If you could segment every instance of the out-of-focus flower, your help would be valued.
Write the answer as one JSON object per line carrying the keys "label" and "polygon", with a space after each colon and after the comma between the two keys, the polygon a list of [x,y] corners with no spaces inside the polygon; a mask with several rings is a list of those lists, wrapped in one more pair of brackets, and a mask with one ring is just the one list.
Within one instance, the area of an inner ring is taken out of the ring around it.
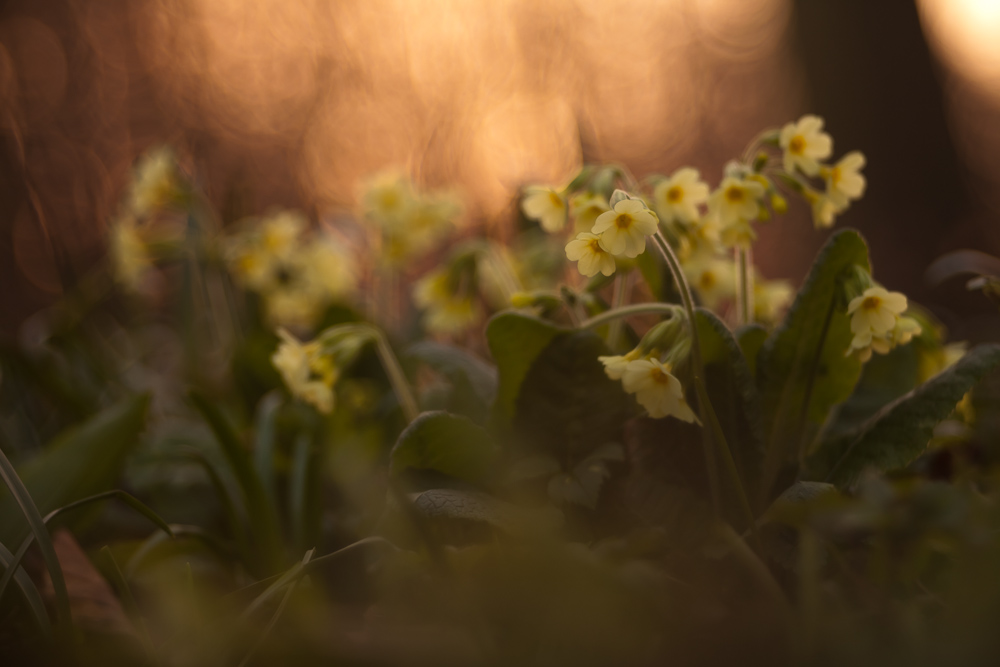
{"label": "out-of-focus flower", "polygon": [[413,202],[413,189],[411,183],[399,173],[387,171],[375,175],[362,186],[361,202],[364,215],[371,220],[384,227],[397,227],[402,224],[405,215]]}
{"label": "out-of-focus flower", "polygon": [[836,217],[842,210],[831,197],[807,188],[804,193],[807,202],[810,204],[814,225],[818,229],[831,227],[834,223]]}
{"label": "out-of-focus flower", "polygon": [[653,195],[656,209],[663,221],[668,223],[673,221],[677,221],[688,224],[695,222],[700,217],[698,207],[708,201],[709,195],[709,186],[700,180],[699,172],[695,169],[689,167],[685,167],[678,170],[669,178],[656,185]]}
{"label": "out-of-focus flower", "polygon": [[612,255],[624,255],[630,258],[636,257],[644,252],[646,236],[654,234],[657,229],[657,219],[645,206],[642,202],[632,199],[625,199],[616,203],[613,210],[601,214],[595,222],[592,233],[600,235],[600,244]]}
{"label": "out-of-focus flower", "polygon": [[716,309],[720,302],[733,297],[735,292],[735,266],[731,260],[715,256],[701,254],[695,256],[683,263],[682,267],[691,287],[695,289],[706,308]]}
{"label": "out-of-focus flower", "polygon": [[131,291],[139,291],[144,275],[153,266],[146,244],[141,237],[134,221],[130,218],[122,218],[112,225],[109,243],[109,252],[111,256],[115,278],[122,286]]}
{"label": "out-of-focus flower", "polygon": [[582,232],[565,246],[566,255],[569,260],[578,262],[578,269],[582,275],[589,277],[594,276],[599,272],[606,276],[611,276],[615,271],[616,267],[614,257],[602,247],[599,235],[587,232]]}
{"label": "out-of-focus flower", "polygon": [[723,227],[721,231],[720,238],[722,245],[728,248],[749,248],[757,238],[757,233],[750,220],[738,220]]}
{"label": "out-of-focus flower", "polygon": [[820,172],[827,184],[827,196],[841,210],[846,209],[851,200],[859,199],[864,193],[866,185],[865,177],[860,173],[866,162],[864,155],[859,151],[852,151],[846,155],[832,167],[821,167]]}
{"label": "out-of-focus flower", "polygon": [[626,392],[635,394],[637,400],[653,418],[672,416],[689,423],[696,422],[697,418],[686,401],[680,380],[671,373],[673,367],[668,363],[663,363],[655,359],[643,359],[628,362],[622,374],[622,384]]}
{"label": "out-of-focus flower", "polygon": [[598,216],[611,209],[606,198],[590,192],[581,192],[570,198],[570,212],[574,219],[576,231],[582,232],[591,230]]}
{"label": "out-of-focus flower", "polygon": [[847,312],[851,317],[851,330],[854,335],[846,354],[855,354],[864,362],[871,358],[872,351],[884,354],[891,350],[895,345],[908,343],[916,333],[920,332],[919,324],[910,318],[899,317],[907,308],[906,296],[898,292],[890,292],[879,286],[874,286],[867,289],[860,295],[851,300]]}
{"label": "out-of-focus flower", "polygon": [[809,176],[814,176],[818,174],[820,168],[819,161],[828,158],[832,152],[832,140],[830,136],[822,131],[823,121],[820,117],[813,115],[805,115],[795,123],[789,123],[784,126],[780,134],[779,143],[784,152],[784,168],[790,175],[797,169]]}
{"label": "out-of-focus flower", "polygon": [[324,354],[321,345],[315,341],[306,344],[302,343],[284,329],[279,329],[278,333],[281,341],[271,360],[273,365],[279,372],[286,386],[294,396],[314,406],[319,412],[327,414],[332,411],[334,404],[333,386],[338,376],[338,372],[329,356]]}
{"label": "out-of-focus flower", "polygon": [[172,151],[164,147],[146,153],[137,163],[129,194],[129,211],[138,218],[144,218],[180,200],[183,193],[183,188],[179,170]]}
{"label": "out-of-focus flower", "polygon": [[738,222],[745,222],[753,220],[759,216],[760,208],[759,200],[765,195],[765,189],[761,184],[755,181],[732,176],[726,176],[719,187],[709,198],[709,205],[710,211],[724,228]]}
{"label": "out-of-focus flower", "polygon": [[788,281],[782,280],[766,280],[758,275],[754,282],[754,301],[755,319],[762,322],[775,322],[791,301],[794,295],[794,289]]}
{"label": "out-of-focus flower", "polygon": [[565,225],[567,217],[567,204],[561,195],[552,188],[539,186],[530,186],[525,190],[526,194],[521,204],[522,210],[527,218],[538,221],[543,230],[550,233],[561,231]]}
{"label": "out-of-focus flower", "polygon": [[453,283],[453,277],[447,269],[439,269],[427,274],[416,283],[413,290],[414,303],[424,311],[424,324],[428,331],[443,334],[455,334],[463,332],[476,322],[478,315],[472,296],[462,295]]}
{"label": "out-of-focus flower", "polygon": [[231,239],[227,251],[227,258],[234,277],[239,284],[261,296],[266,317],[272,324],[307,329],[312,327],[330,304],[343,299],[351,293],[355,285],[354,263],[348,253],[320,234],[308,233],[306,220],[295,212],[282,212],[258,222]]}

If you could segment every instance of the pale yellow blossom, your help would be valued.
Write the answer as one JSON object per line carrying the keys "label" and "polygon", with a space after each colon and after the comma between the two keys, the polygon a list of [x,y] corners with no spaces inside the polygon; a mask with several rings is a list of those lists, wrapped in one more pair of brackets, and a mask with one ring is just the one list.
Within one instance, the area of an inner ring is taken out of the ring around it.
{"label": "pale yellow blossom", "polygon": [[681,383],[671,372],[672,368],[669,364],[653,359],[629,361],[622,374],[622,383],[625,391],[635,395],[637,400],[653,418],[672,416],[689,423],[698,421],[696,416],[686,401]]}
{"label": "pale yellow blossom", "polygon": [[706,308],[716,309],[721,301],[732,298],[735,292],[735,267],[733,261],[723,258],[706,254],[699,254],[684,262],[682,267],[691,287],[696,291]]}
{"label": "pale yellow blossom", "polygon": [[401,225],[414,199],[413,189],[410,181],[400,174],[392,171],[387,171],[375,175],[362,186],[361,200],[362,210],[365,216],[383,227],[397,227]]}
{"label": "pale yellow blossom", "polygon": [[804,194],[807,201],[810,205],[815,228],[819,229],[831,227],[834,223],[836,217],[842,210],[833,199],[824,194],[810,190],[806,190]]}
{"label": "pale yellow blossom", "polygon": [[846,209],[851,200],[859,199],[864,193],[866,186],[866,179],[860,172],[866,162],[864,155],[859,151],[852,151],[846,155],[832,167],[822,168],[820,172],[826,181],[828,198],[840,209]]}
{"label": "pale yellow blossom", "polygon": [[794,289],[788,281],[782,280],[766,280],[758,275],[754,282],[754,298],[755,319],[764,322],[775,322],[791,301],[794,295]]}
{"label": "pale yellow blossom", "polygon": [[133,220],[127,218],[116,221],[112,226],[109,241],[109,250],[116,280],[127,289],[133,291],[139,291],[146,272],[152,267],[152,263],[149,252]]}
{"label": "pale yellow blossom", "polygon": [[596,220],[592,232],[600,236],[600,244],[612,255],[624,255],[630,258],[636,257],[644,252],[646,236],[654,234],[657,229],[657,219],[640,201],[625,199],[615,204],[614,210],[603,213]]}
{"label": "pale yellow blossom", "polygon": [[566,255],[569,260],[578,262],[578,269],[581,274],[588,277],[594,276],[599,272],[606,276],[612,275],[616,268],[614,257],[601,246],[600,237],[595,234],[587,232],[580,232],[576,238],[568,243],[565,248]]}
{"label": "pale yellow blossom", "polygon": [[610,210],[609,201],[600,195],[589,192],[581,192],[570,198],[570,212],[574,219],[576,231],[581,232],[591,230],[599,215]]}
{"label": "pale yellow blossom", "polygon": [[709,200],[709,208],[712,215],[725,227],[734,223],[754,220],[759,216],[760,210],[759,200],[765,195],[765,188],[758,182],[731,176],[724,178],[718,189],[711,196]]}
{"label": "pale yellow blossom", "polygon": [[823,120],[816,115],[805,115],[795,123],[789,123],[784,126],[780,134],[779,143],[784,152],[784,169],[791,175],[796,169],[809,176],[814,176],[818,174],[820,168],[819,161],[825,159],[832,154],[832,140],[830,136],[822,131]]}
{"label": "pale yellow blossom", "polygon": [[463,332],[475,323],[478,318],[478,313],[472,298],[458,293],[452,282],[452,278],[448,271],[440,269],[427,274],[414,285],[413,296],[415,304],[424,311],[424,324],[428,331],[443,334],[455,334]]}
{"label": "pale yellow blossom", "polygon": [[757,233],[750,220],[737,220],[721,228],[720,238],[722,245],[728,248],[749,248],[757,238]]}
{"label": "pale yellow blossom", "polygon": [[286,386],[294,396],[314,406],[319,411],[325,414],[332,411],[334,403],[333,385],[336,381],[338,374],[330,358],[324,354],[318,342],[303,344],[282,328],[278,332],[281,342],[271,359],[273,365],[279,372]]}
{"label": "pale yellow blossom", "polygon": [[698,220],[700,216],[698,207],[708,201],[709,195],[709,186],[700,180],[699,172],[695,169],[689,167],[685,167],[678,170],[667,179],[662,181],[656,185],[653,195],[656,208],[662,220],[668,223],[674,221],[690,224]]}
{"label": "pale yellow blossom", "polygon": [[526,194],[521,203],[521,207],[526,217],[538,221],[543,230],[550,233],[561,231],[565,225],[567,216],[567,204],[561,195],[552,188],[537,186],[531,186],[526,189]]}
{"label": "pale yellow blossom", "polygon": [[876,336],[890,332],[896,325],[898,316],[907,309],[907,298],[901,293],[887,291],[884,287],[875,286],[867,289],[859,296],[852,299],[848,306],[847,313],[852,315],[851,324],[852,333],[857,334],[869,332]]}
{"label": "pale yellow blossom", "polygon": [[171,150],[167,148],[160,148],[145,154],[136,165],[129,195],[129,211],[138,218],[146,217],[177,201],[181,195],[181,184],[178,167]]}
{"label": "pale yellow blossom", "polygon": [[605,366],[605,373],[609,379],[616,380],[621,380],[626,368],[630,362],[638,359],[643,355],[638,347],[623,355],[598,356],[598,360]]}

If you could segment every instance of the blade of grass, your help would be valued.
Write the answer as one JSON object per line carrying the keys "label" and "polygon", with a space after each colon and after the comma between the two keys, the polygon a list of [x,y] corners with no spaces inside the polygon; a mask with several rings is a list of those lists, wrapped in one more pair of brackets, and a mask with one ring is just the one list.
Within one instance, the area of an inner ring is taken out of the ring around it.
{"label": "blade of grass", "polygon": [[250,546],[245,524],[246,514],[246,508],[241,504],[237,506],[239,499],[234,499],[229,487],[224,481],[214,465],[200,452],[194,449],[186,449],[179,453],[179,457],[196,463],[204,470],[217,494],[234,539],[239,547],[241,553],[246,556],[250,556]]}
{"label": "blade of grass", "polygon": [[275,419],[282,402],[281,394],[275,390],[262,397],[258,405],[255,416],[254,465],[265,492],[272,504],[276,503],[275,478],[273,466],[276,436]]}
{"label": "blade of grass", "polygon": [[307,514],[309,510],[310,496],[310,465],[312,458],[312,443],[309,435],[302,433],[296,439],[293,455],[291,477],[289,487],[289,510],[291,517],[293,544],[298,548],[304,548],[307,541]]}
{"label": "blade of grass", "polygon": [[[192,538],[204,544],[220,556],[227,560],[235,560],[239,557],[237,550],[228,545],[200,527],[187,525],[169,524],[175,539]],[[167,539],[168,535],[162,532],[151,535],[139,546],[125,565],[125,575],[129,578],[133,578],[137,570],[144,560],[156,547]]]}
{"label": "blade of grass", "polygon": [[0,448],[0,476],[14,497],[39,545],[43,559],[51,577],[55,594],[58,619],[58,625],[67,636],[72,625],[72,619],[64,575],[53,545],[51,537],[39,512],[26,488],[18,476],[14,467]]}
{"label": "blade of grass", "polygon": [[263,485],[254,468],[249,457],[232,425],[219,409],[200,393],[193,391],[188,394],[192,403],[206,421],[216,438],[239,483],[244,496],[249,517],[253,530],[254,540],[263,553],[265,568],[270,569],[275,568],[280,561],[280,533],[274,505],[268,501]]}
{"label": "blade of grass", "polygon": [[[43,520],[46,526],[57,517],[66,512],[98,502],[104,501],[114,498],[121,500],[173,538],[170,526],[150,508],[136,498],[121,490],[113,490],[76,501],[53,511],[46,515]],[[20,566],[21,561],[35,539],[34,534],[28,534],[13,558],[13,566],[8,567],[0,579],[0,598],[1,600],[12,577]]]}
{"label": "blade of grass", "polygon": [[133,595],[130,587],[109,547],[105,545],[99,553],[110,563],[109,572],[112,578],[112,583],[118,591],[124,610],[136,627],[140,637],[141,642],[151,664],[157,664],[156,655],[148,629]]}
{"label": "blade of grass", "polygon": [[[256,640],[240,663],[240,667],[245,667],[256,651],[261,646],[276,624],[279,618],[282,614],[298,583],[298,579],[296,579],[289,584],[288,588],[274,613],[272,615],[264,629],[259,634]],[[305,554],[300,564],[300,569],[304,569],[312,557],[315,549],[310,549]]]}
{"label": "blade of grass", "polygon": [[52,626],[40,594],[33,581],[22,568],[13,568],[14,556],[4,545],[0,543],[0,564],[14,572],[14,579],[43,636],[47,639],[52,636]]}

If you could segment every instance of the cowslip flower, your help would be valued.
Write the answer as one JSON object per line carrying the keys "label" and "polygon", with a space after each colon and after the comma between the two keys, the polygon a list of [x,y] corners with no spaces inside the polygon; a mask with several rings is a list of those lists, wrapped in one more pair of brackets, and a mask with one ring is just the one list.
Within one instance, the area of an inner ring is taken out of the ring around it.
{"label": "cowslip flower", "polygon": [[760,210],[759,200],[765,195],[765,188],[759,182],[730,176],[723,179],[719,187],[711,196],[709,200],[710,213],[724,226],[743,221],[750,221],[758,217]]}
{"label": "cowslip flower", "polygon": [[457,294],[451,284],[451,277],[446,269],[439,269],[427,274],[414,285],[413,294],[414,303],[424,311],[424,324],[428,331],[443,334],[457,334],[469,328],[477,319],[478,313],[471,297]]}
{"label": "cowslip flower", "polygon": [[610,210],[608,200],[602,196],[589,192],[581,192],[570,198],[570,214],[574,217],[576,231],[590,231],[599,215]]}
{"label": "cowslip flower", "polygon": [[756,231],[753,227],[750,220],[737,220],[722,228],[720,235],[720,240],[723,246],[727,248],[749,248],[758,236]]}
{"label": "cowslip flower", "polygon": [[272,364],[279,373],[292,395],[314,406],[319,412],[327,414],[332,411],[334,404],[333,386],[336,381],[338,374],[331,359],[323,353],[319,342],[302,343],[284,329],[278,329],[281,342],[271,358]]}
{"label": "cowslip flower", "polygon": [[623,199],[615,204],[614,209],[601,214],[595,222],[592,233],[600,235],[600,244],[605,250],[613,255],[623,255],[633,259],[644,252],[646,236],[654,234],[657,229],[657,219],[645,206],[642,202],[631,199]]}
{"label": "cowslip flower", "polygon": [[709,255],[696,255],[682,265],[683,270],[692,287],[696,290],[703,304],[710,309],[715,309],[721,301],[733,297],[735,290],[735,264],[730,260]]}
{"label": "cowslip flower", "polygon": [[782,280],[766,280],[756,274],[753,293],[754,299],[755,320],[765,322],[772,322],[776,321],[784,309],[791,301],[794,294],[794,289],[788,281]]}
{"label": "cowslip flower", "polygon": [[900,318],[901,314],[907,309],[907,299],[902,293],[886,291],[883,287],[875,286],[867,289],[859,296],[852,299],[848,306],[847,312],[851,317],[851,329],[853,337],[846,354],[857,354],[862,361],[868,361],[873,350],[882,354],[888,353],[898,342],[895,335],[900,319],[909,320],[904,322],[899,330],[899,340],[905,339],[907,343],[919,329],[919,324],[909,318]]}
{"label": "cowslip flower", "polygon": [[699,172],[695,169],[689,167],[685,167],[678,170],[667,179],[656,185],[653,195],[656,208],[664,222],[678,221],[689,224],[695,222],[699,217],[698,207],[708,201],[709,195],[709,186],[700,180]]}
{"label": "cowslip flower", "polygon": [[116,222],[112,227],[109,242],[109,248],[115,277],[118,282],[127,289],[133,291],[139,291],[143,278],[148,270],[153,266],[147,247],[134,223],[131,219],[123,219]]}
{"label": "cowslip flower", "polygon": [[822,167],[820,173],[826,182],[827,188],[827,196],[839,209],[845,209],[851,200],[859,199],[864,193],[866,186],[866,179],[860,172],[866,162],[864,155],[859,151],[852,151],[846,155],[832,167]]}
{"label": "cowslip flower", "polygon": [[828,195],[814,191],[807,188],[804,192],[805,199],[810,205],[815,228],[818,229],[829,228],[834,224],[836,216],[843,211],[842,207],[838,206],[835,200]]}
{"label": "cowslip flower", "polygon": [[139,218],[149,216],[179,199],[181,195],[181,185],[178,167],[171,150],[167,148],[161,148],[145,154],[137,163],[129,195],[129,208],[131,213]]}
{"label": "cowslip flower", "polygon": [[823,121],[820,117],[813,115],[805,115],[795,123],[788,123],[782,128],[779,139],[779,143],[784,152],[783,158],[785,171],[791,174],[797,169],[809,176],[814,176],[818,174],[820,169],[819,160],[826,159],[832,152],[832,140],[830,136],[822,131]]}
{"label": "cowslip flower", "polygon": [[696,416],[686,401],[680,380],[671,373],[672,368],[669,363],[663,363],[654,359],[628,361],[622,374],[622,383],[625,391],[635,395],[637,400],[646,410],[650,417],[657,418],[672,416],[689,423],[698,421]]}
{"label": "cowslip flower", "polygon": [[526,217],[538,221],[543,230],[550,233],[561,231],[565,225],[567,216],[567,204],[561,195],[552,188],[537,186],[531,186],[526,189],[526,195],[522,201],[521,207]]}
{"label": "cowslip flower", "polygon": [[362,210],[366,217],[384,227],[393,227],[400,226],[404,217],[413,201],[413,191],[412,184],[400,174],[391,171],[377,174],[363,184],[361,196]]}
{"label": "cowslip flower", "polygon": [[621,379],[629,363],[639,359],[641,355],[641,351],[638,347],[623,355],[617,355],[599,356],[598,359],[604,366],[605,373],[609,379],[617,381]]}
{"label": "cowslip flower", "polygon": [[598,235],[587,232],[581,232],[576,238],[568,243],[565,248],[566,255],[569,260],[578,262],[578,269],[582,275],[589,277],[594,276],[599,272],[606,276],[610,276],[615,272],[616,266],[613,256],[601,246],[601,240]]}

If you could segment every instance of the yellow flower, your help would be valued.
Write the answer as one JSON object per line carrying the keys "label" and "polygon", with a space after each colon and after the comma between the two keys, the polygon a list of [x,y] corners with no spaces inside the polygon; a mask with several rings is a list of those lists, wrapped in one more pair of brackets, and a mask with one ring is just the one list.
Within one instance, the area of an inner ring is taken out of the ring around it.
{"label": "yellow flower", "polygon": [[137,217],[142,218],[158,211],[179,199],[181,195],[181,185],[178,170],[172,151],[167,148],[161,148],[150,152],[143,156],[136,165],[133,182],[131,186],[129,207],[131,213]]}
{"label": "yellow flower", "polygon": [[566,255],[569,260],[578,262],[578,269],[582,275],[589,277],[594,276],[599,272],[606,276],[612,275],[616,268],[614,257],[601,247],[600,236],[587,232],[581,232],[576,238],[568,243],[565,248]]}
{"label": "yellow flower", "polygon": [[570,200],[570,212],[575,221],[575,229],[579,232],[590,231],[599,215],[610,210],[608,200],[602,196],[589,192],[584,192],[573,196]]}
{"label": "yellow flower", "polygon": [[880,336],[893,330],[897,323],[898,316],[907,309],[907,298],[900,292],[888,292],[885,288],[876,286],[867,289],[859,296],[851,300],[847,309],[847,313],[852,315],[851,324],[851,330],[855,335],[870,333],[875,336]]}
{"label": "yellow flower", "polygon": [[622,384],[626,392],[635,394],[637,400],[653,418],[672,416],[689,423],[699,421],[685,400],[681,382],[671,373],[672,367],[667,363],[662,363],[655,359],[631,360],[625,367],[622,377]]}
{"label": "yellow flower", "polygon": [[722,228],[720,237],[722,245],[728,248],[749,248],[757,238],[757,234],[750,220],[737,220]]}
{"label": "yellow flower", "polygon": [[145,272],[152,267],[152,262],[146,245],[139,233],[133,220],[129,219],[121,219],[112,226],[109,242],[109,247],[115,276],[118,282],[131,291],[139,291]]}
{"label": "yellow flower", "polygon": [[758,275],[754,282],[754,299],[755,319],[764,322],[773,322],[777,320],[782,312],[790,302],[794,294],[794,289],[788,281],[782,280],[766,280]]}
{"label": "yellow flower", "polygon": [[819,229],[831,227],[834,223],[836,215],[842,212],[842,208],[838,206],[832,198],[824,194],[816,192],[810,189],[805,189],[804,195],[811,208],[815,228]]}
{"label": "yellow flower", "polygon": [[851,200],[858,199],[863,195],[866,187],[865,177],[860,173],[866,162],[864,155],[858,151],[852,151],[846,155],[832,167],[822,168],[820,172],[827,184],[827,196],[841,210],[847,208]]}
{"label": "yellow flower", "polygon": [[363,185],[361,197],[362,210],[366,217],[385,227],[396,227],[402,224],[404,218],[413,201],[413,191],[411,183],[400,174],[390,171],[377,174]]}
{"label": "yellow flower", "polygon": [[596,220],[592,232],[600,235],[600,243],[606,251],[614,255],[624,255],[630,258],[636,257],[644,252],[646,236],[654,234],[657,229],[657,219],[640,201],[625,199],[615,205],[614,210],[603,213]]}
{"label": "yellow flower", "polygon": [[334,403],[333,386],[337,378],[337,371],[329,357],[323,354],[322,349],[317,342],[303,344],[282,328],[278,332],[281,342],[271,359],[273,365],[279,372],[286,386],[294,396],[314,406],[320,412],[326,414],[332,411]]}
{"label": "yellow flower", "polygon": [[735,269],[733,261],[705,254],[700,254],[685,262],[682,267],[691,287],[696,290],[702,302],[707,308],[715,309],[721,301],[733,297],[735,290]]}
{"label": "yellow flower", "polygon": [[815,176],[819,172],[820,166],[818,161],[829,157],[832,152],[832,140],[830,136],[822,131],[823,120],[815,115],[805,115],[797,123],[789,123],[784,126],[780,134],[779,143],[784,152],[784,168],[790,175],[797,169],[809,176]]}
{"label": "yellow flower", "polygon": [[701,181],[697,170],[689,167],[685,167],[678,170],[669,178],[659,183],[654,190],[654,200],[657,211],[664,222],[678,221],[689,224],[695,222],[699,217],[698,206],[707,202],[709,197],[709,186]]}
{"label": "yellow flower", "polygon": [[641,355],[641,350],[637,347],[624,355],[599,356],[598,359],[605,367],[605,372],[608,378],[612,380],[621,380],[627,366],[632,361],[639,359]]}
{"label": "yellow flower", "polygon": [[543,230],[550,233],[558,232],[565,226],[567,214],[567,204],[560,194],[550,187],[531,186],[526,189],[526,195],[522,201],[521,206],[526,217],[538,221]]}
{"label": "yellow flower", "polygon": [[754,220],[758,217],[760,210],[759,200],[765,195],[765,189],[759,182],[743,179],[733,176],[724,178],[718,189],[711,196],[709,200],[710,213],[725,227],[737,222]]}
{"label": "yellow flower", "polygon": [[413,298],[417,306],[424,310],[424,324],[428,331],[443,334],[456,334],[466,330],[477,321],[478,315],[472,298],[457,294],[451,283],[451,277],[446,270],[440,269],[427,274],[416,283],[413,290]]}

